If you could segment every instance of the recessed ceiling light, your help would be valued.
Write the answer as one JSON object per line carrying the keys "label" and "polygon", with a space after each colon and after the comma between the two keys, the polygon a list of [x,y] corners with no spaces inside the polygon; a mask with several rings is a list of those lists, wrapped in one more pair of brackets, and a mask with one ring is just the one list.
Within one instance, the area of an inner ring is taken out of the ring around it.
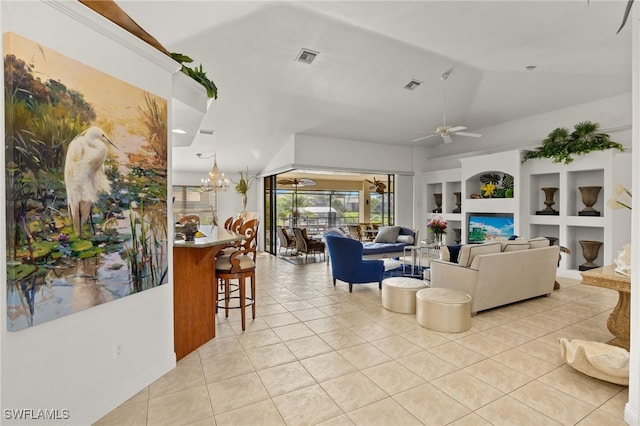
{"label": "recessed ceiling light", "polygon": [[312,51],[313,50],[303,48],[300,52],[296,58],[296,61],[308,64],[311,64],[315,59],[319,53],[320,52]]}
{"label": "recessed ceiling light", "polygon": [[423,82],[414,79],[412,80],[404,86],[405,89],[410,90],[414,90]]}
{"label": "recessed ceiling light", "polygon": [[174,128],[176,129],[172,129],[172,133],[179,134],[184,134],[188,133],[184,130],[179,128]]}
{"label": "recessed ceiling light", "polygon": [[534,65],[530,65],[525,67],[527,69],[525,70],[532,71],[534,70],[538,67]]}

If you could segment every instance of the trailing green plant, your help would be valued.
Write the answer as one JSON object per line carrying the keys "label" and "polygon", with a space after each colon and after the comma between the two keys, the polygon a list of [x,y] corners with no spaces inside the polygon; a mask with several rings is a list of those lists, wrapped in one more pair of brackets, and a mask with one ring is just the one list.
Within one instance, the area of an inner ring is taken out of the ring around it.
{"label": "trailing green plant", "polygon": [[185,65],[185,63],[191,63],[194,61],[188,56],[180,53],[170,52],[171,57],[182,65],[181,71],[185,74],[192,78],[200,84],[206,89],[209,98],[217,99],[217,88],[214,82],[207,77],[206,73],[203,69],[201,63],[198,67],[191,68]]}
{"label": "trailing green plant", "polygon": [[626,151],[620,143],[611,141],[608,134],[598,132],[599,124],[588,121],[584,121],[576,124],[572,133],[566,128],[556,128],[542,141],[542,145],[534,150],[526,153],[522,160],[523,163],[530,159],[541,158],[550,158],[555,163],[560,163],[569,164],[574,160],[572,155],[583,155],[593,151],[603,151],[609,149],[616,149],[622,152]]}

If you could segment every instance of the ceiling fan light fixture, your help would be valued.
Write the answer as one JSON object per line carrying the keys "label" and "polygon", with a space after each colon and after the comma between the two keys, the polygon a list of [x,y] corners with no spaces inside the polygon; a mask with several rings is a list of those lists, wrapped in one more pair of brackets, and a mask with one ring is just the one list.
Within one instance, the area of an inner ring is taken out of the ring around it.
{"label": "ceiling fan light fixture", "polygon": [[296,58],[296,61],[301,62],[307,64],[311,64],[315,59],[319,53],[310,49],[302,48],[300,52]]}
{"label": "ceiling fan light fixture", "polygon": [[423,83],[422,82],[414,79],[413,79],[403,87],[408,90],[414,90],[419,86]]}

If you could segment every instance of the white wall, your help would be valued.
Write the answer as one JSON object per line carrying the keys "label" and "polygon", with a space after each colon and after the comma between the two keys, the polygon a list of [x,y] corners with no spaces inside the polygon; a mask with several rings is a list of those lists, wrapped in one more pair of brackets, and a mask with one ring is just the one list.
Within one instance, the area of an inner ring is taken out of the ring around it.
{"label": "white wall", "polygon": [[[69,410],[70,420],[15,422],[2,418],[2,424],[91,424],[174,367],[173,335],[172,262],[169,258],[171,283],[17,332],[7,332],[6,327],[6,264],[0,261],[0,313],[1,409],[33,408]],[[97,15],[78,2],[51,3],[47,2],[0,2],[2,32],[12,31],[81,62],[169,100],[171,96],[170,60]],[[114,34],[124,34],[124,41],[131,40],[128,47],[107,36],[110,31]],[[0,227],[2,252],[6,253],[6,227]],[[113,352],[116,342],[122,344],[122,355],[114,360]],[[0,220],[6,221],[5,209],[0,210]],[[0,185],[5,191],[6,183],[3,172]],[[89,27],[97,22],[103,27],[98,30]],[[146,57],[140,53],[151,51]],[[0,128],[4,130],[2,119]]]}
{"label": "white wall", "polygon": [[[625,409],[625,420],[628,424],[636,426],[640,424],[640,418],[639,414],[640,404],[640,344],[637,324],[640,324],[640,273],[640,258],[637,254],[640,246],[640,215],[636,214],[632,215],[631,244],[634,251],[632,258],[632,270],[636,272],[632,273],[631,286],[631,320],[630,365],[629,388],[629,399]],[[636,4],[629,22],[633,29],[632,44],[632,96],[633,138],[632,165],[632,182],[640,183],[640,10]],[[638,190],[637,186],[632,189],[637,195],[632,201],[632,210],[637,213],[640,209],[640,200],[638,196]]]}
{"label": "white wall", "polygon": [[[231,216],[236,216],[242,209],[241,196],[234,189],[234,185],[232,182],[227,191],[218,192],[218,216],[222,221]],[[188,172],[172,171],[173,181],[173,185],[178,185],[199,186],[202,179],[207,177],[207,173],[197,172]],[[247,212],[259,211],[258,206],[262,199],[261,193],[259,190],[259,186],[255,180],[247,194]],[[225,176],[235,182],[239,181],[239,176],[238,172],[227,171],[222,169],[223,164],[218,159],[218,164],[220,168],[220,172],[225,174]],[[249,170],[250,175],[254,176],[257,174]]]}
{"label": "white wall", "polygon": [[419,231],[418,238],[424,237],[424,229],[426,224],[415,220],[414,207],[417,199],[414,192],[414,181],[413,176],[401,175],[395,175],[395,179],[394,183],[395,187],[394,198],[394,213],[395,219],[394,223],[397,225],[411,227]]}
{"label": "white wall", "polygon": [[299,168],[310,166],[320,168],[339,170],[369,171],[373,172],[388,173],[413,174],[412,147],[406,146],[379,144],[350,140],[321,137],[301,134],[296,134],[295,139],[295,155],[294,164]]}
{"label": "white wall", "polygon": [[569,107],[477,130],[483,137],[479,139],[474,139],[462,137],[454,137],[454,142],[445,146],[428,148],[421,170],[425,171],[446,169],[460,167],[459,158],[470,157],[480,154],[497,152],[516,149],[529,149],[539,146],[540,142],[553,130],[558,127],[572,128],[575,123],[587,120],[599,123],[602,130],[606,130],[613,140],[620,143],[626,147],[631,147],[631,94],[629,93]]}

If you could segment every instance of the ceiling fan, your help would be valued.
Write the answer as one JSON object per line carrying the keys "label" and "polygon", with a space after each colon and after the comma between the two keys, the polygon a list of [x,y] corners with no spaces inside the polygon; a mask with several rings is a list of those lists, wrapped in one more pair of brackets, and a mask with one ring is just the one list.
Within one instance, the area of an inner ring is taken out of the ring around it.
{"label": "ceiling fan", "polygon": [[385,183],[373,177],[373,181],[372,181],[368,179],[364,179],[372,185],[369,189],[375,190],[376,193],[380,194],[384,194],[385,190],[387,187]]}
{"label": "ceiling fan", "polygon": [[[440,136],[442,139],[444,144],[452,143],[452,136],[458,135],[461,136],[473,137],[478,138],[483,136],[477,133],[463,132],[463,130],[468,129],[464,126],[448,126],[446,123],[446,84],[443,90],[443,125],[436,128],[436,130],[430,134],[413,140],[414,143],[434,136]],[[441,80],[446,81],[451,73],[452,68],[441,75]]]}

